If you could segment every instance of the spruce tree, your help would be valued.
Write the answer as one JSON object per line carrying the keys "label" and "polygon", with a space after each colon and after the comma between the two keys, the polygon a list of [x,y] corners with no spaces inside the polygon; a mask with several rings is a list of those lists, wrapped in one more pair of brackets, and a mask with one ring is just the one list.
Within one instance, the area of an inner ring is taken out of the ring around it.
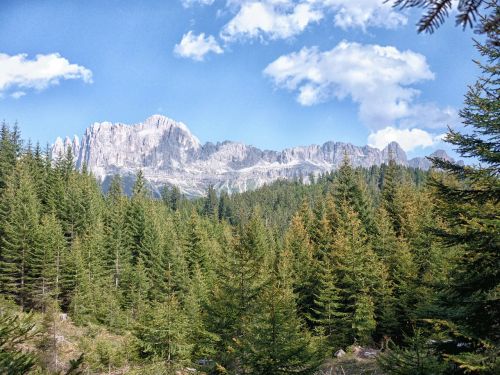
{"label": "spruce tree", "polygon": [[4,216],[2,220],[2,229],[3,235],[1,239],[0,279],[2,292],[12,296],[17,300],[22,309],[26,308],[29,301],[29,265],[29,256],[36,245],[36,235],[38,231],[40,211],[40,204],[37,198],[34,184],[25,163],[20,163],[9,180],[5,193],[4,202]]}
{"label": "spruce tree", "polygon": [[203,214],[210,218],[217,218],[218,216],[218,200],[216,192],[213,186],[214,185],[209,185],[208,189],[207,190],[207,195],[204,201],[203,212]]}
{"label": "spruce tree", "polygon": [[46,305],[53,299],[58,303],[61,291],[62,283],[62,273],[63,261],[66,255],[66,243],[61,226],[54,214],[42,216],[41,222],[36,234],[36,242],[30,253],[29,263],[30,267],[29,279],[30,281],[30,297],[34,305],[40,307],[44,310]]}
{"label": "spruce tree", "polygon": [[402,183],[402,178],[399,167],[397,165],[393,157],[391,155],[388,165],[384,165],[383,182],[381,196],[381,204],[387,213],[394,230],[397,235],[401,234],[401,221],[397,198],[399,185]]}
{"label": "spruce tree", "polygon": [[9,177],[13,172],[16,164],[17,154],[17,147],[16,143],[18,141],[13,133],[5,122],[2,122],[0,133],[0,193],[4,190],[8,182]]}
{"label": "spruce tree", "polygon": [[213,291],[209,308],[209,330],[218,336],[219,340],[216,344],[218,354],[216,360],[228,371],[246,373],[250,372],[249,363],[249,349],[246,344],[251,332],[251,325],[259,311],[261,306],[258,302],[258,297],[267,283],[268,279],[266,271],[269,264],[269,240],[258,210],[252,216],[248,223],[242,228],[236,243],[220,255],[221,256],[217,263],[217,279]]}
{"label": "spruce tree", "polygon": [[169,290],[163,302],[155,302],[150,306],[145,308],[134,329],[134,333],[139,341],[139,347],[140,355],[147,358],[158,359],[167,365],[168,369],[178,369],[190,362],[190,357],[192,345],[189,341],[189,331],[188,320],[182,309],[180,304],[177,298],[173,292]]}
{"label": "spruce tree", "polygon": [[500,16],[500,6],[496,0],[489,3],[490,14],[482,19],[478,31],[486,37],[484,43],[476,42],[476,46],[482,57],[482,62],[476,62],[481,70],[481,76],[474,85],[470,86],[465,98],[465,107],[459,112],[463,122],[468,129],[467,133],[454,130],[449,131],[446,140],[456,147],[457,152],[463,157],[474,158],[481,163],[477,165],[460,165],[437,158],[433,159],[435,166],[445,172],[447,176],[442,178],[434,178],[431,183],[435,191],[434,195],[438,213],[447,225],[437,232],[447,246],[459,246],[461,250],[460,257],[452,273],[451,286],[444,292],[443,298],[447,319],[457,326],[457,330],[474,342],[462,355],[447,355],[450,359],[458,364],[461,368],[482,373],[493,373],[498,370],[498,351],[500,347],[500,297],[498,292],[500,287],[500,198],[500,149],[499,134],[500,102],[499,98],[500,82],[500,24],[498,20]]}
{"label": "spruce tree", "polygon": [[380,292],[381,274],[383,268],[378,258],[372,249],[363,226],[355,211],[345,205],[340,209],[346,214],[345,219],[338,228],[333,245],[331,255],[338,278],[338,286],[342,293],[342,303],[341,312],[346,315],[338,328],[345,338],[344,344],[351,344],[355,340],[366,343],[370,341],[370,337],[376,328],[373,323],[375,312],[371,306],[375,297]]}
{"label": "spruce tree", "polygon": [[338,275],[336,272],[333,260],[328,256],[323,259],[320,263],[321,266],[317,281],[318,285],[316,294],[314,300],[314,314],[310,315],[309,319],[313,321],[320,336],[324,338],[324,353],[328,356],[332,356],[335,351],[346,342],[346,330],[341,328],[345,326],[344,320],[348,317],[346,311],[343,301],[343,293],[339,286]]}
{"label": "spruce tree", "polygon": [[285,251],[293,256],[293,262],[292,266],[293,274],[293,284],[294,290],[297,295],[297,303],[300,314],[302,318],[312,317],[314,304],[314,295],[319,288],[316,283],[319,269],[319,261],[315,256],[315,250],[304,225],[301,216],[297,213],[292,219],[288,231],[285,233],[284,244]]}
{"label": "spruce tree", "polygon": [[139,258],[141,246],[144,237],[145,225],[145,203],[147,194],[143,175],[141,171],[137,175],[133,190],[132,196],[127,207],[125,215],[125,239],[133,264],[137,264]]}
{"label": "spruce tree", "polygon": [[210,256],[209,252],[208,239],[201,222],[200,218],[196,212],[192,211],[190,219],[187,225],[187,229],[185,237],[186,251],[189,266],[191,270],[196,266],[200,267],[204,272],[209,268]]}
{"label": "spruce tree", "polygon": [[129,271],[131,259],[125,241],[125,218],[126,200],[123,194],[121,177],[117,175],[112,179],[106,199],[106,210],[104,216],[104,227],[106,255],[105,256],[106,268],[113,278],[115,289],[119,288],[124,273]]}
{"label": "spruce tree", "polygon": [[372,234],[375,232],[372,204],[369,199],[366,185],[357,172],[351,166],[349,158],[346,154],[340,167],[336,174],[336,178],[334,182],[334,195],[338,210],[346,202],[353,210],[357,212],[358,216],[363,224],[367,233]]}
{"label": "spruce tree", "polygon": [[[417,299],[416,291],[417,287],[417,272],[413,256],[408,243],[402,236],[397,237],[388,214],[385,208],[382,206],[378,208],[376,220],[377,236],[374,238],[373,245],[374,250],[382,262],[387,273],[387,280],[390,284],[385,286],[391,289],[391,296],[387,295],[381,299],[385,305],[380,307],[384,312],[384,318],[381,322],[386,330],[384,334],[389,335],[394,334],[400,336],[401,332],[410,327],[412,320],[417,317],[414,316]],[[388,293],[387,289],[383,292]]]}
{"label": "spruce tree", "polygon": [[37,359],[35,353],[23,350],[20,347],[35,336],[36,332],[34,329],[35,325],[31,315],[23,319],[0,308],[0,368],[4,374],[9,375],[25,374],[34,368]]}
{"label": "spruce tree", "polygon": [[139,257],[144,264],[151,287],[149,291],[149,300],[160,299],[165,290],[165,279],[166,261],[164,251],[164,241],[162,233],[162,224],[160,217],[151,204],[148,203],[144,218],[144,232],[140,244],[139,253]]}
{"label": "spruce tree", "polygon": [[195,360],[206,360],[215,356],[215,344],[218,339],[216,335],[208,331],[207,326],[208,313],[207,308],[210,302],[209,289],[210,286],[199,266],[195,265],[189,284],[188,290],[185,296],[183,305],[189,325],[188,331],[189,333],[189,342],[193,343],[191,357]]}
{"label": "spruce tree", "polygon": [[287,251],[279,253],[268,285],[259,297],[261,305],[260,313],[251,325],[251,334],[246,339],[250,348],[249,365],[251,373],[264,374],[301,374],[310,373],[315,369],[314,353],[311,343],[311,337],[306,328],[304,323],[297,315],[296,296],[293,291],[293,255]]}

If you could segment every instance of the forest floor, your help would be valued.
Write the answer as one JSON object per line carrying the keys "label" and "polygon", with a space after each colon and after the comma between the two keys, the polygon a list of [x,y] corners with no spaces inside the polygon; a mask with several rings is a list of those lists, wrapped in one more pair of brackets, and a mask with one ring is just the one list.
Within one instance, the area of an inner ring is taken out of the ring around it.
{"label": "forest floor", "polygon": [[[122,335],[114,334],[104,327],[90,324],[84,327],[76,325],[64,314],[56,314],[53,321],[49,323],[51,334],[45,336],[45,340],[39,335],[25,345],[25,349],[37,351],[42,362],[53,371],[63,371],[68,368],[69,361],[77,359],[81,353],[85,353],[85,359],[84,372],[90,374],[100,374],[117,375],[128,374],[155,375],[163,373],[156,365],[130,366],[136,358],[130,358],[130,353],[134,352],[134,342],[130,334]],[[385,375],[377,365],[376,357],[380,351],[375,349],[353,346],[346,351],[342,356],[325,361],[316,375]],[[34,320],[38,326],[43,324],[42,314],[34,314]],[[186,371],[177,371],[176,374],[203,374],[203,372],[196,372],[187,368]],[[45,341],[42,345],[41,340]]]}
{"label": "forest floor", "polygon": [[337,358],[327,360],[322,366],[317,375],[384,375],[384,374],[378,365],[376,358],[379,353],[376,349],[355,346],[342,356]]}

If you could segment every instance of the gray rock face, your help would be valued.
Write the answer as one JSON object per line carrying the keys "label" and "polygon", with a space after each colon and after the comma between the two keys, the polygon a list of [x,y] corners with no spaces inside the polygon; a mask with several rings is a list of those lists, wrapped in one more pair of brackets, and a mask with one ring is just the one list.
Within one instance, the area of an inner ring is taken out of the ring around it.
{"label": "gray rock face", "polygon": [[[411,159],[408,164],[408,166],[419,169],[426,170],[430,169],[432,165],[432,162],[426,157],[418,157]],[[436,150],[436,151],[430,154],[429,157],[434,157],[442,159],[453,162],[455,160],[449,156],[447,154],[444,150]]]}
{"label": "gray rock face", "polygon": [[187,196],[202,196],[210,183],[218,190],[225,190],[231,193],[254,189],[279,179],[307,178],[310,174],[318,175],[339,168],[346,153],[353,166],[368,167],[385,163],[392,157],[399,164],[428,169],[430,164],[426,158],[416,158],[408,161],[406,154],[395,141],[382,150],[367,146],[361,147],[339,142],[327,142],[320,146],[316,145],[289,148],[282,151],[261,150],[255,147],[236,142],[226,141],[214,144],[209,142],[203,145],[199,141],[184,124],[160,115],[155,115],[136,125],[114,124],[108,122],[96,123],[89,127],[80,141],[76,136],[74,140],[57,138],[52,149],[53,160],[66,153],[70,146],[73,151],[77,168],[81,168],[85,164],[92,173],[103,183],[116,173],[128,178],[141,170],[153,188],[158,190],[164,185],[177,185]]}

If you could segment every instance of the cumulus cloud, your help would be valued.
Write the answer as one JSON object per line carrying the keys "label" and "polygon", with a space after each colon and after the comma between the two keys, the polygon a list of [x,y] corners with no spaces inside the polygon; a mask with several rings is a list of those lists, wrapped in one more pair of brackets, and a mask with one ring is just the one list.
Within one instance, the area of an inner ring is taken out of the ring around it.
{"label": "cumulus cloud", "polygon": [[15,91],[17,92],[13,92],[10,96],[15,99],[18,99],[26,95],[26,93],[22,91]]}
{"label": "cumulus cloud", "polygon": [[[359,116],[362,122],[371,129],[380,129],[398,124],[415,127],[430,127],[430,124],[425,124],[431,117],[440,123],[440,127],[446,126],[448,120],[452,119],[452,112],[450,108],[443,110],[434,105],[416,103],[420,91],[412,86],[422,81],[435,79],[424,56],[409,50],[401,51],[391,46],[367,45],[343,41],[331,50],[322,52],[316,47],[308,48],[304,47],[300,51],[281,56],[265,68],[264,73],[272,79],[277,87],[284,88],[297,93],[297,100],[301,105],[309,106],[335,98],[340,99],[349,98],[359,106]],[[423,115],[430,107],[432,114]],[[436,123],[432,127],[439,127]]]}
{"label": "cumulus cloud", "polygon": [[442,141],[444,134],[435,135],[419,128],[407,129],[399,129],[392,127],[387,127],[370,134],[368,138],[368,144],[381,150],[391,142],[395,141],[406,151],[411,151],[417,148],[424,148],[433,146]]}
{"label": "cumulus cloud", "polygon": [[302,33],[309,24],[317,22],[323,18],[323,13],[318,9],[314,9],[314,5],[308,2],[297,2],[286,0],[269,0],[265,1],[246,1],[238,2],[239,8],[235,16],[225,25],[220,34],[225,41],[231,41],[239,39],[252,38],[258,37],[262,39],[266,37],[273,39],[285,39],[293,36]]}
{"label": "cumulus cloud", "polygon": [[[343,29],[358,28],[365,30],[370,27],[396,28],[407,23],[407,17],[384,0],[246,0],[226,0],[224,5],[218,9],[217,16],[225,16],[229,14],[231,18],[222,28],[219,33],[219,38],[227,44],[238,41],[257,39],[263,42],[270,40],[287,39],[302,34],[310,25],[318,23],[326,19],[333,20],[334,25]],[[195,4],[212,5],[216,0],[181,0],[183,5],[187,8]],[[210,37],[214,51],[222,51],[214,38]],[[202,61],[203,56],[195,58]],[[310,89],[308,94],[313,94]],[[308,92],[303,95],[307,96]]]}
{"label": "cumulus cloud", "polygon": [[203,61],[206,54],[212,52],[216,54],[221,54],[224,52],[213,36],[209,35],[207,36],[203,33],[196,35],[191,31],[186,34],[184,34],[179,44],[176,44],[174,48],[174,53],[178,56],[186,58],[190,58],[199,61]]}
{"label": "cumulus cloud", "polygon": [[215,0],[180,0],[182,1],[182,5],[187,8],[197,4],[204,5],[211,5],[213,4]]}
{"label": "cumulus cloud", "polygon": [[417,126],[425,126],[427,128],[442,128],[446,126],[452,126],[458,125],[461,121],[458,112],[455,108],[448,106],[442,108],[434,103],[419,103],[412,106],[407,117],[400,119],[399,125],[404,128],[411,128]]}
{"label": "cumulus cloud", "polygon": [[364,30],[368,27],[380,27],[394,29],[407,23],[407,17],[402,13],[392,7],[392,3],[384,0],[312,0],[313,3],[324,10],[329,11],[334,14],[334,24],[342,29],[355,28],[360,28]]}
{"label": "cumulus cloud", "polygon": [[369,27],[395,28],[408,22],[406,16],[392,7],[390,3],[380,0],[259,0],[229,0],[226,6],[237,14],[225,25],[221,32],[221,37],[226,41],[255,38],[285,39],[302,33],[310,24],[319,22],[328,15],[332,15],[335,26],[345,29],[350,28],[360,28],[364,30]]}
{"label": "cumulus cloud", "polygon": [[71,64],[68,60],[57,53],[36,55],[35,58],[30,60],[26,54],[11,55],[0,53],[0,93],[4,93],[10,90],[14,90],[11,96],[18,99],[26,93],[20,89],[27,89],[44,90],[50,86],[59,84],[60,80],[80,79],[87,83],[92,83],[92,72],[88,69],[82,66],[75,64]]}

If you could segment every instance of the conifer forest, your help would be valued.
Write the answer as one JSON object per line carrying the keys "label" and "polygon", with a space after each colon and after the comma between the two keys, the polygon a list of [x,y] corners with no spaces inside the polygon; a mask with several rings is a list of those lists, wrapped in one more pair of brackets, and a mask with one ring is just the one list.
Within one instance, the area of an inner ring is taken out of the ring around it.
{"label": "conifer forest", "polygon": [[[459,115],[466,131],[449,131],[446,137],[466,163],[461,165],[435,157],[433,169],[426,171],[397,165],[394,161],[367,169],[353,167],[347,155],[338,171],[294,181],[281,180],[258,189],[236,194],[220,193],[210,186],[204,198],[188,199],[174,186],[164,186],[160,197],[153,196],[141,171],[137,174],[131,195],[125,195],[121,177],[116,174],[106,192],[87,169],[76,170],[71,150],[54,161],[47,148],[22,138],[22,124],[2,123],[0,138],[0,374],[9,374],[355,374],[500,374],[500,45],[500,9],[494,0],[488,14],[473,20],[479,32],[476,82],[471,82]],[[360,366],[349,370],[349,359],[361,355]],[[435,20],[425,28],[439,26],[440,19]],[[398,6],[416,6],[409,1]],[[344,367],[334,365],[344,359]]]}

